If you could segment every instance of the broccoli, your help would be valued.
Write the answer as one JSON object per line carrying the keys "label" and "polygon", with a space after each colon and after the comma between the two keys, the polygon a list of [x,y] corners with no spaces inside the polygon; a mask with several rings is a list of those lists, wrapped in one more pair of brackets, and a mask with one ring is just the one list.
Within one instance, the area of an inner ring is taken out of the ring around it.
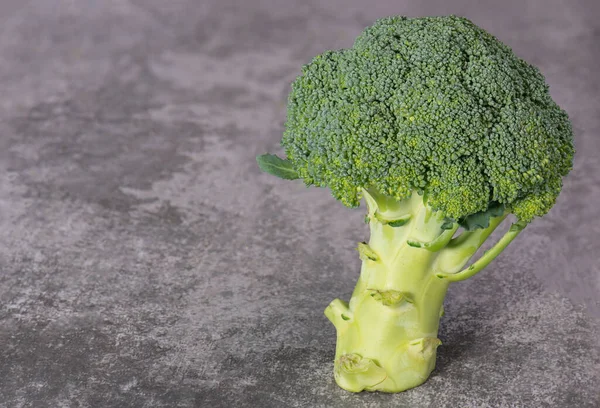
{"label": "broccoli", "polygon": [[[466,18],[455,16],[413,18],[395,16],[379,19],[358,36],[352,48],[325,52],[306,64],[292,85],[288,99],[286,124],[281,142],[287,159],[268,154],[256,157],[261,170],[285,179],[302,179],[307,186],[328,187],[334,197],[347,207],[355,208],[365,200],[371,240],[357,244],[362,264],[360,277],[349,302],[336,299],[324,311],[338,332],[333,375],[339,386],[351,392],[370,391],[400,392],[425,383],[435,366],[439,322],[448,285],[472,277],[490,263],[534,218],[547,214],[562,189],[562,178],[571,171],[574,153],[573,134],[568,115],[552,100],[545,79],[538,69],[516,56],[510,48]],[[511,224],[504,236],[478,259],[467,266],[487,238],[508,216]]]}

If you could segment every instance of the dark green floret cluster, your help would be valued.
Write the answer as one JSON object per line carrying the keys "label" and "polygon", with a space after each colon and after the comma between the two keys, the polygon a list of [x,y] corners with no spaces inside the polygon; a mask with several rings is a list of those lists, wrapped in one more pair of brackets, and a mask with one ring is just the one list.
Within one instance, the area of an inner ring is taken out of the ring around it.
{"label": "dark green floret cluster", "polygon": [[525,222],[547,213],[554,203],[562,187],[562,178],[571,170],[574,151],[572,129],[567,115],[551,98],[544,78],[538,69],[519,58],[496,38],[461,16],[419,18],[391,17],[379,20],[357,38],[352,48],[325,52],[303,67],[302,73],[293,83],[288,102],[288,114],[282,144],[294,170],[306,184],[330,188],[335,198],[350,207],[359,206],[361,188],[370,188],[399,200],[407,198],[415,191],[425,194],[431,207],[454,219],[487,210],[491,205],[502,206]]}

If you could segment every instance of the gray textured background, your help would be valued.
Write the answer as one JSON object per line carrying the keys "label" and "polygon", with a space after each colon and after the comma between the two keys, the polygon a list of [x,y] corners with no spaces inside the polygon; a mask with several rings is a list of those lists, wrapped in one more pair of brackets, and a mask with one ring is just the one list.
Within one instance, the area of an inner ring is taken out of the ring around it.
{"label": "gray textured background", "polygon": [[[599,95],[600,35],[600,1],[454,1],[111,0],[2,0],[0,4],[0,407],[600,407],[599,299],[600,281],[600,104]],[[442,325],[438,367],[427,384],[402,394],[348,394],[332,382],[335,331],[321,312],[333,297],[348,297],[358,276],[359,261],[353,247],[367,236],[362,212],[345,209],[324,190],[307,189],[300,183],[284,182],[260,173],[253,156],[266,151],[278,152],[289,86],[302,64],[323,50],[350,46],[354,37],[377,18],[393,14],[417,15],[464,14],[511,46],[517,54],[542,68],[557,102],[570,113],[576,130],[577,162],[555,209],[545,218],[536,221],[488,270],[469,281],[451,286]]]}

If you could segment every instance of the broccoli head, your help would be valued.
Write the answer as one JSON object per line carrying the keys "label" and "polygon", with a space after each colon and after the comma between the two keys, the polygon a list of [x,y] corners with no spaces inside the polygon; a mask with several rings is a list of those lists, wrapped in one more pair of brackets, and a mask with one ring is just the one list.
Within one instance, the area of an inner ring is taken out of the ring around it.
{"label": "broccoli head", "polygon": [[455,219],[486,210],[492,203],[502,204],[524,222],[545,214],[553,205],[561,189],[562,179],[571,169],[573,156],[572,129],[567,115],[551,98],[544,78],[538,69],[519,58],[504,44],[465,18],[451,16],[422,18],[393,17],[381,19],[362,33],[350,49],[326,52],[311,60],[293,84],[289,97],[287,121],[282,142],[287,156],[298,174],[307,184],[330,188],[334,196],[348,207],[358,206],[361,188],[369,187],[399,200],[410,197],[413,191],[426,191],[430,206]]}
{"label": "broccoli head", "polygon": [[[503,43],[465,18],[454,16],[415,18],[399,16],[379,19],[356,39],[352,48],[325,52],[303,67],[301,75],[292,83],[282,143],[287,159],[268,154],[257,157],[260,169],[285,179],[302,179],[305,184],[329,188],[334,197],[350,208],[366,200],[370,242],[361,242],[357,249],[362,262],[361,275],[349,303],[336,299],[324,311],[338,331],[334,374],[338,384],[349,391],[402,391],[424,383],[435,366],[438,328],[448,284],[470,278],[488,265],[536,217],[545,215],[556,202],[564,178],[572,168],[574,152],[572,127],[567,114],[551,98],[545,79],[538,69],[517,56]],[[467,266],[480,247],[511,213],[517,219],[499,240],[478,259]]]}

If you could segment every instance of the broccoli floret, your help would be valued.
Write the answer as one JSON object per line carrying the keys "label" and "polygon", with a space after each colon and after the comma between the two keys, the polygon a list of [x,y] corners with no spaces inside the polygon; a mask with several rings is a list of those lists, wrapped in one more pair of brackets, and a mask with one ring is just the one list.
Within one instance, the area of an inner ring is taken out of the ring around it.
{"label": "broccoli floret", "polygon": [[[357,38],[352,48],[325,52],[303,67],[301,75],[292,83],[282,144],[287,160],[271,155],[258,156],[259,166],[265,171],[287,179],[301,179],[308,185],[329,188],[335,198],[348,207],[357,207],[363,198],[368,206],[367,220],[371,231],[371,240],[358,246],[363,264],[360,278],[349,304],[337,299],[325,311],[338,330],[335,377],[339,385],[350,391],[375,390],[397,392],[422,384],[434,368],[440,312],[449,283],[469,278],[487,266],[534,218],[545,215],[555,203],[562,187],[562,180],[572,168],[574,152],[572,127],[567,114],[553,100],[541,71],[515,55],[511,49],[467,19],[455,16],[415,18],[397,16],[380,19]],[[503,238],[473,264],[465,266],[487,238],[510,213],[517,218]]]}

